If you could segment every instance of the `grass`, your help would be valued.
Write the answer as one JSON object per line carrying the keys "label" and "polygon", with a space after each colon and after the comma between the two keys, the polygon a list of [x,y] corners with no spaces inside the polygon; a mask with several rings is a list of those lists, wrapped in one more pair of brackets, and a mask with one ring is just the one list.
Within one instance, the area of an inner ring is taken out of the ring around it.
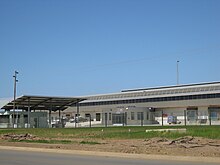
{"label": "grass", "polygon": [[[9,133],[20,134],[24,134],[28,133],[34,135],[38,137],[52,140],[34,140],[30,142],[36,143],[46,143],[55,144],[53,143],[69,144],[75,139],[82,139],[81,144],[98,144],[93,140],[106,139],[144,139],[156,137],[163,137],[171,139],[178,138],[183,136],[187,136],[202,137],[213,139],[220,139],[220,126],[185,126],[187,127],[181,126],[163,126],[165,127],[159,126],[142,126],[144,127],[136,126],[128,126],[124,127],[109,127],[105,128],[101,127],[97,128],[69,128],[61,129],[63,128],[49,129],[42,129],[38,128],[32,129],[0,129],[0,135]],[[148,129],[160,129],[163,128],[165,129],[170,128],[187,128],[187,133],[161,132],[150,132],[146,133],[145,130]],[[55,140],[57,139],[63,139],[61,140]],[[31,141],[24,141],[29,142]]]}

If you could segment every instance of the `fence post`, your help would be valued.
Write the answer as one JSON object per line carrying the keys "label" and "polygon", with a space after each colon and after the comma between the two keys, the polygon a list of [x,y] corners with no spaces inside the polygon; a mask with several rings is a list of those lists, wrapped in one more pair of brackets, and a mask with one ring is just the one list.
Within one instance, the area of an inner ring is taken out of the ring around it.
{"label": "fence post", "polygon": [[51,121],[51,108],[49,111],[49,128],[53,127],[52,126]]}
{"label": "fence post", "polygon": [[122,116],[122,122],[124,128],[125,122],[125,116],[123,111]]}
{"label": "fence post", "polygon": [[164,126],[163,119],[163,110],[161,111],[162,119],[162,126]]}
{"label": "fence post", "polygon": [[124,117],[125,115],[124,122],[127,127],[127,112],[125,112]]}
{"label": "fence post", "polygon": [[91,114],[89,114],[89,125],[91,129]]}
{"label": "fence post", "polygon": [[30,105],[30,98],[28,98],[28,124],[27,128],[30,128],[30,116],[31,112]]}
{"label": "fence post", "polygon": [[143,126],[143,112],[141,112],[141,126]]}
{"label": "fence post", "polygon": [[107,127],[107,113],[105,113],[105,127]]}
{"label": "fence post", "polygon": [[186,127],[186,110],[184,110],[184,124]]}

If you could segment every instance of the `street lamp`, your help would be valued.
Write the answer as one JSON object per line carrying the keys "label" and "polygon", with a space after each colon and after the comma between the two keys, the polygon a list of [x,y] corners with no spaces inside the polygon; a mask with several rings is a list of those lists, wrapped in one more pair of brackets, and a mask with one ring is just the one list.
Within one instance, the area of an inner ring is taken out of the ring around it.
{"label": "street lamp", "polygon": [[16,104],[15,106],[16,92],[16,83],[18,82],[17,77],[18,72],[16,70],[15,73],[13,77],[14,77],[14,96],[13,109],[13,128],[15,128],[15,108]]}
{"label": "street lamp", "polygon": [[179,85],[179,61],[177,61],[177,85]]}

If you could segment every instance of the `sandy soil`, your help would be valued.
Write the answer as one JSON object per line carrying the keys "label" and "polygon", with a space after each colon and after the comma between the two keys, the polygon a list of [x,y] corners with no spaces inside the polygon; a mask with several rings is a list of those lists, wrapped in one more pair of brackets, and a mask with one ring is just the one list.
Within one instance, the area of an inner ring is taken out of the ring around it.
{"label": "sandy soil", "polygon": [[[207,157],[220,157],[220,140],[216,140],[194,137],[184,137],[177,139],[173,140],[169,140],[164,138],[157,138],[137,140],[111,140],[89,139],[70,139],[74,142],[70,144],[43,144],[35,143],[13,142],[7,142],[12,139],[20,140],[24,139],[29,140],[39,140],[40,138],[30,135],[17,135],[19,136],[11,135],[4,135],[0,137],[0,145],[3,146],[29,147],[36,148],[58,149],[61,150],[76,150],[91,151],[108,152],[125,153],[155,155],[183,156]],[[81,144],[82,141],[96,142],[99,144]]]}

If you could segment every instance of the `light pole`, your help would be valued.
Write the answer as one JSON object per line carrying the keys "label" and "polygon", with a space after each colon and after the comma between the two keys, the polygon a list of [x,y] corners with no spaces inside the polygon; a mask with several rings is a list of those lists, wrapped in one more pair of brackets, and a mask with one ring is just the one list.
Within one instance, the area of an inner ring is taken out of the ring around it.
{"label": "light pole", "polygon": [[18,72],[16,70],[15,73],[13,77],[14,77],[14,96],[13,109],[13,128],[15,128],[15,108],[16,104],[15,106],[16,94],[16,83],[18,82],[17,77]]}
{"label": "light pole", "polygon": [[177,85],[179,85],[179,59],[177,62]]}

